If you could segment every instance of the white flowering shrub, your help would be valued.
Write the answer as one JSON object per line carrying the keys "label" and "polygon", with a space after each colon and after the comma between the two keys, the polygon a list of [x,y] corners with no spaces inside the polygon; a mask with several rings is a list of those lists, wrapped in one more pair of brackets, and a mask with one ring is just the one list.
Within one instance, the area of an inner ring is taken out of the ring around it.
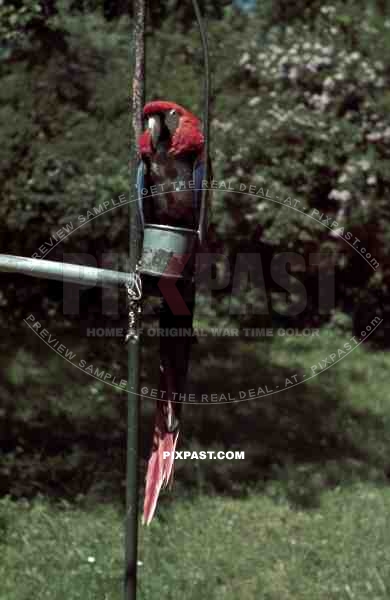
{"label": "white flowering shrub", "polygon": [[[240,182],[256,184],[280,199],[289,197],[299,200],[299,212],[285,208],[271,201],[253,196],[226,195],[218,200],[218,222],[227,238],[237,240],[237,233],[248,237],[256,224],[261,224],[262,238],[276,249],[294,249],[302,253],[318,249],[335,255],[339,275],[338,298],[340,305],[350,311],[354,303],[356,312],[387,313],[382,301],[387,291],[389,276],[386,270],[390,248],[390,213],[387,197],[390,186],[390,93],[390,13],[385,17],[376,11],[374,4],[336,2],[328,5],[305,2],[309,9],[291,19],[286,26],[279,22],[273,26],[266,20],[264,7],[257,18],[243,24],[241,32],[230,35],[226,23],[212,32],[212,39],[219,34],[223,41],[213,44],[214,82],[215,93],[213,126],[214,168],[217,177],[230,180],[237,187]],[[315,209],[358,237],[360,246],[381,264],[374,269],[340,239],[340,235],[307,216]],[[232,27],[237,25],[232,15]]]}

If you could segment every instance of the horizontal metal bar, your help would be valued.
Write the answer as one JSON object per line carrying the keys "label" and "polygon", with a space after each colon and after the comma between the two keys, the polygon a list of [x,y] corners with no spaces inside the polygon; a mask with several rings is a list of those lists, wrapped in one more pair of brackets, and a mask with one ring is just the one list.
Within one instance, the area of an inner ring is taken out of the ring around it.
{"label": "horizontal metal bar", "polygon": [[0,254],[0,271],[21,273],[25,275],[39,278],[50,279],[82,285],[105,287],[110,287],[127,284],[134,286],[135,278],[135,274],[81,265],[31,258],[10,255]]}

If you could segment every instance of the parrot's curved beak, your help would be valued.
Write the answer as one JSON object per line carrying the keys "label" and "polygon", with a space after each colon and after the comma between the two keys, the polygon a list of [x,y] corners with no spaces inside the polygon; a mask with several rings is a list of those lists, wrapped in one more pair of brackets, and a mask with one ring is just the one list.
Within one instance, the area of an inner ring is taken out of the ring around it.
{"label": "parrot's curved beak", "polygon": [[161,118],[157,115],[153,115],[148,118],[148,128],[150,132],[151,136],[151,140],[153,148],[156,149],[160,137],[161,129]]}

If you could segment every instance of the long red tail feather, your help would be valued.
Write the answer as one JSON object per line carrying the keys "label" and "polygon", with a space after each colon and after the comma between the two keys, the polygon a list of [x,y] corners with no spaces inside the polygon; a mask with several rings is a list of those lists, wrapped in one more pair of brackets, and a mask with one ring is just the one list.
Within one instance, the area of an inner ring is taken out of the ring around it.
{"label": "long red tail feather", "polygon": [[[179,433],[177,429],[172,432],[168,432],[166,424],[166,410],[161,402],[157,402],[156,417],[152,453],[148,463],[144,503],[143,516],[142,520],[143,524],[149,525],[154,515],[158,499],[161,489],[167,486],[172,481],[173,473],[174,455]],[[169,452],[168,456],[164,457],[165,452]],[[172,403],[168,402],[168,405]]]}

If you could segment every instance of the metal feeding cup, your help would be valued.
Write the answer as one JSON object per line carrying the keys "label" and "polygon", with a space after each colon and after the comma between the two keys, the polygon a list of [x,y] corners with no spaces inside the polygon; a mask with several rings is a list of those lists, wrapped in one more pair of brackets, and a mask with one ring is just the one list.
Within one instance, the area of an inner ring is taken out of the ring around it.
{"label": "metal feeding cup", "polygon": [[190,229],[156,224],[145,224],[144,228],[143,249],[141,263],[141,272],[144,274],[158,277],[191,278],[193,274],[195,258],[195,253],[198,237],[198,231]]}

